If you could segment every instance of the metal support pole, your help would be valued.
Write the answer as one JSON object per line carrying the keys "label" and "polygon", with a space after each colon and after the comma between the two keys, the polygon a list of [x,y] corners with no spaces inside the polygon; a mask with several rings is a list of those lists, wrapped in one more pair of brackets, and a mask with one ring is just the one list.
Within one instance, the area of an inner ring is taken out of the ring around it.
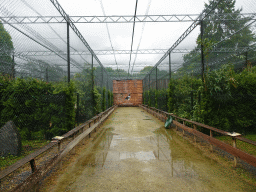
{"label": "metal support pole", "polygon": [[46,69],[46,82],[48,82],[48,66]]}
{"label": "metal support pole", "polygon": [[15,76],[15,56],[13,53],[12,64],[12,74],[11,75],[14,80]]}
{"label": "metal support pole", "polygon": [[157,74],[158,76],[157,71],[157,66],[156,69],[156,89],[157,91],[158,87],[157,83],[158,85],[158,79]]}
{"label": "metal support pole", "polygon": [[149,75],[149,91],[150,89],[150,73]]}
{"label": "metal support pole", "polygon": [[77,125],[79,125],[79,93],[77,93],[77,106],[76,117]]}
{"label": "metal support pole", "polygon": [[92,69],[92,91],[94,88],[94,75],[93,62],[93,54],[92,57],[92,64],[91,67],[92,65],[91,71]]}
{"label": "metal support pole", "polygon": [[193,110],[193,91],[191,91],[191,110]]}
{"label": "metal support pole", "polygon": [[169,80],[171,80],[171,51],[169,54]]}
{"label": "metal support pole", "polygon": [[203,27],[203,21],[202,19],[200,23],[201,25],[201,60],[202,70],[201,74],[202,78],[202,82],[204,82],[204,66],[205,68],[204,63],[204,52],[203,37],[204,30]]}
{"label": "metal support pole", "polygon": [[245,54],[245,67],[248,67],[248,51],[246,51]]}
{"label": "metal support pole", "polygon": [[103,80],[104,80],[103,67],[101,67],[102,79],[102,83],[101,84],[103,89],[104,85]]}
{"label": "metal support pole", "polygon": [[68,73],[68,84],[70,81],[70,37],[69,30],[70,24],[69,19],[68,17],[67,28],[67,59]]}

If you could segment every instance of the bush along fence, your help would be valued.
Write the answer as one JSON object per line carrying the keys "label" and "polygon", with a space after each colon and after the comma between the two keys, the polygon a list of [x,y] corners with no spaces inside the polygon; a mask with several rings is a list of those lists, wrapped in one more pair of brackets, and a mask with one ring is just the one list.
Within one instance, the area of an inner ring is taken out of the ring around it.
{"label": "bush along fence", "polygon": [[[115,110],[117,106],[113,106],[95,116],[89,120],[82,124],[69,131],[61,136],[54,137],[51,142],[40,149],[18,161],[4,170],[0,172],[0,187],[1,191],[6,191],[8,190],[17,192],[20,191],[34,191],[35,187],[48,172],[60,161],[75,147],[80,143],[91,137],[93,133],[97,131],[102,124],[107,118]],[[23,180],[17,181],[15,186],[12,186],[12,188],[4,188],[11,183],[9,181],[13,179],[12,173],[17,172],[17,174],[21,174],[20,171],[27,170],[23,167],[28,165],[28,161],[31,169],[28,176]],[[42,159],[37,159],[39,156]],[[45,159],[44,161],[40,160]]]}
{"label": "bush along fence", "polygon": [[173,113],[178,116],[184,118],[189,119],[212,126],[217,127],[225,131],[234,132],[238,132],[243,134],[256,133],[256,67],[249,67],[245,68],[241,71],[235,71],[232,65],[226,64],[217,70],[207,71],[204,76],[204,81],[200,78],[201,77],[183,74],[180,78],[173,76],[169,82],[168,87],[155,86],[162,80],[160,79],[155,82],[151,81],[144,83],[143,103],[151,107],[155,107],[159,109]]}
{"label": "bush along fence", "polygon": [[[237,140],[244,142],[248,144],[256,146],[256,142],[250,140],[243,137],[239,134],[227,132],[207,125],[179,117],[173,114],[151,107],[144,105],[139,106],[159,119],[164,122],[171,116],[174,120],[173,121],[173,126],[175,126],[176,130],[181,131],[183,135],[192,136],[195,142],[200,141],[210,144],[210,149],[218,151],[221,150],[233,156],[235,168],[240,161],[247,163],[245,166],[256,175],[256,157],[245,152],[237,148],[236,144]],[[221,141],[213,137],[214,133],[216,133],[227,136],[232,138],[232,146]],[[203,129],[209,134],[206,134],[201,131]],[[253,167],[247,167],[251,165]]]}
{"label": "bush along fence", "polygon": [[24,79],[18,78],[13,79],[6,76],[0,76],[0,115],[1,113],[0,123],[1,127],[10,120],[12,120],[19,130],[22,140],[45,139],[49,140],[56,135],[61,135],[72,129],[74,126],[84,122],[113,105],[113,95],[111,91],[100,87],[94,87],[93,91],[87,89],[92,85],[84,83],[83,87],[79,86],[78,79],[71,80],[71,83],[59,82],[55,82],[49,83],[41,80],[29,78]]}

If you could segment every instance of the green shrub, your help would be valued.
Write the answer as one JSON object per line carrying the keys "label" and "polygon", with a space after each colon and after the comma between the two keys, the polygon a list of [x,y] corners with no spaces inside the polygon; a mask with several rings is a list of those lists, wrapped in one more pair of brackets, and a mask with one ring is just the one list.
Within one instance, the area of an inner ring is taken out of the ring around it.
{"label": "green shrub", "polygon": [[20,79],[18,78],[14,80],[9,82],[7,87],[1,92],[2,94],[1,103],[3,107],[1,114],[1,125],[5,124],[8,120],[13,120],[15,124],[20,131],[23,140],[28,139],[43,139],[41,138],[51,139],[52,136],[56,135],[60,135],[64,133],[73,128],[74,124],[74,89],[72,84],[68,87],[59,90],[55,93],[54,86],[50,83],[48,83],[40,80],[28,78],[29,79]]}
{"label": "green shrub", "polygon": [[98,113],[102,112],[102,107],[101,109],[102,105],[102,98],[100,93],[99,92],[98,88],[96,87],[94,87],[93,92],[93,101],[94,111],[94,115],[98,114]]}

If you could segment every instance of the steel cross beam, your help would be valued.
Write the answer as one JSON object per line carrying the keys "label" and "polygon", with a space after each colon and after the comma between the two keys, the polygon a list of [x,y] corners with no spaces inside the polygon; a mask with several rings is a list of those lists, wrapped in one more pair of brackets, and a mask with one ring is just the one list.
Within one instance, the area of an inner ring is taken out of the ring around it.
{"label": "steel cross beam", "polygon": [[[129,53],[136,54],[164,54],[169,50],[167,49],[142,49],[140,50],[133,50],[131,53],[131,50],[96,50],[93,52],[97,55],[102,55],[121,54],[131,54]],[[25,51],[23,52],[14,52],[15,57],[19,55],[24,56],[54,56],[59,54],[63,55],[67,54],[63,52],[42,51]],[[244,52],[249,49],[252,49],[249,47],[241,47],[237,48],[214,48],[209,51],[209,52],[220,53],[231,53]],[[87,51],[75,51],[70,53],[70,55],[91,55],[91,52]],[[176,49],[172,50],[172,53],[188,53],[192,51],[191,49]],[[0,50],[0,56],[5,56],[11,54]],[[200,49],[196,49],[193,51],[200,51]]]}
{"label": "steel cross beam", "polygon": [[[67,23],[66,19],[67,15],[61,10],[61,16],[22,16],[0,17],[0,19],[6,20],[2,23],[16,24],[43,23]],[[135,18],[135,22],[190,22],[199,21],[199,14],[181,14],[179,15],[137,15]],[[70,21],[73,23],[132,23],[134,20],[134,16],[125,16],[118,15],[114,16],[69,16]],[[214,21],[220,20],[224,21],[245,20],[255,20],[256,16],[256,13],[239,13],[241,14],[233,13],[226,13],[224,14],[208,14],[213,17],[208,17],[204,19],[205,21],[216,20]],[[56,0],[51,0],[56,6],[59,11],[60,8]]]}
{"label": "steel cross beam", "polygon": [[66,13],[57,0],[50,0],[65,20],[65,23],[69,22],[69,24],[71,28],[76,34],[86,47],[90,52],[91,54],[95,59],[101,67],[103,67],[104,70],[106,74],[108,74],[104,67],[92,49],[84,38],[83,36],[72,21],[67,13]]}
{"label": "steel cross beam", "polygon": [[198,17],[188,28],[178,39],[172,46],[155,65],[148,73],[149,74],[144,77],[145,78],[165,59],[169,54],[170,53],[192,32],[200,23],[198,20],[202,20],[207,16],[208,16],[213,9],[219,4],[221,0],[217,0],[216,2],[212,2],[211,5],[215,4],[211,10],[207,12],[206,13],[204,9],[203,11]]}

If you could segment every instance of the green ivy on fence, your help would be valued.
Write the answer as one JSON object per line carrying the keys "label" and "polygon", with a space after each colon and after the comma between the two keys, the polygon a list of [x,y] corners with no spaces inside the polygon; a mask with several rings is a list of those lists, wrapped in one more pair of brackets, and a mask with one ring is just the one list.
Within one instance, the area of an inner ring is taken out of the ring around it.
{"label": "green ivy on fence", "polygon": [[256,67],[250,67],[245,69],[241,72],[235,71],[233,66],[228,64],[229,65],[223,65],[220,69],[206,72],[204,85],[200,78],[186,75],[178,79],[173,79],[169,82],[168,89],[156,90],[151,89],[144,92],[143,94],[144,104],[152,107],[156,107],[163,110],[173,113],[181,117],[189,119],[222,129],[228,131],[234,131],[243,133],[256,132]]}

